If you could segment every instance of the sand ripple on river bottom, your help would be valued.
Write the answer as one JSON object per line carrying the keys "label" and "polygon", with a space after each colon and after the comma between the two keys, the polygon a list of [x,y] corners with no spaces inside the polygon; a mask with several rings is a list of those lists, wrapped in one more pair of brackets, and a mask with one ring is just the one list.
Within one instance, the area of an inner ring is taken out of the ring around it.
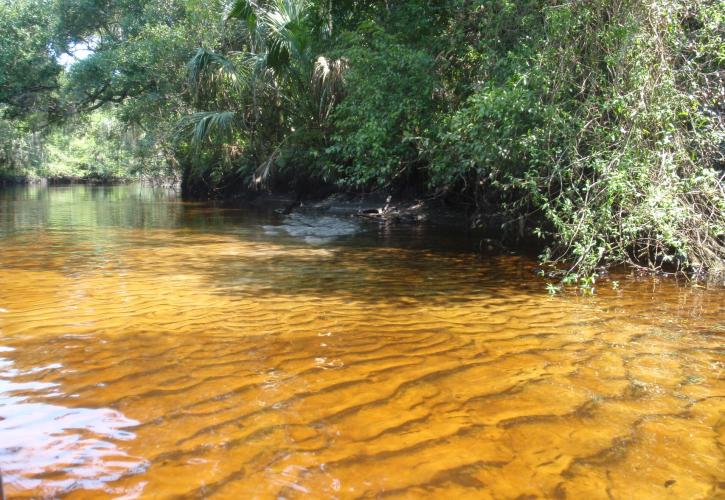
{"label": "sand ripple on river bottom", "polygon": [[32,242],[7,242],[0,257],[0,462],[10,498],[48,495],[89,496],[216,496],[220,498],[372,497],[509,498],[524,496],[571,498],[709,498],[725,494],[725,384],[723,380],[723,293],[625,280],[617,291],[603,287],[595,298],[548,297],[531,274],[531,262],[514,258],[478,259],[474,256],[399,249],[322,247],[242,241],[229,235],[127,230],[114,254],[98,256],[91,246],[63,243],[62,234],[35,234]]}

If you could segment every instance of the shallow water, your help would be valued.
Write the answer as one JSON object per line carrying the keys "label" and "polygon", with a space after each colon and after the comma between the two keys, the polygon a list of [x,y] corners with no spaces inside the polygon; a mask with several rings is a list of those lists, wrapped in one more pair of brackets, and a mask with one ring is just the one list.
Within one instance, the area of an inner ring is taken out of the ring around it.
{"label": "shallow water", "polygon": [[388,496],[406,498],[716,498],[725,495],[725,349],[725,292],[618,275],[619,289],[602,281],[594,297],[548,296],[531,260],[517,257],[481,257],[467,251],[471,242],[439,229],[368,225],[349,219],[286,218],[269,212],[225,209],[180,202],[172,193],[138,187],[25,188],[0,192],[0,466],[9,498],[55,496],[88,497],[346,498]]}

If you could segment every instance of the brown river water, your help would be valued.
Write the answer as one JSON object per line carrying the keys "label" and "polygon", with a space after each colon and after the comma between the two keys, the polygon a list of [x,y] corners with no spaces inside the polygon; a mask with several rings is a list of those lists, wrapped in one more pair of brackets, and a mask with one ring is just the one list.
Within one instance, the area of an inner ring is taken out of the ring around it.
{"label": "brown river water", "polygon": [[225,209],[179,201],[172,193],[139,186],[105,187],[30,187],[0,192],[0,466],[7,498],[443,498],[725,498],[725,291],[624,275],[599,282],[594,297],[546,294],[546,282],[534,274],[535,261],[526,258],[481,256],[467,250],[472,244],[454,232],[420,226],[386,227],[345,218],[277,215],[271,211]]}

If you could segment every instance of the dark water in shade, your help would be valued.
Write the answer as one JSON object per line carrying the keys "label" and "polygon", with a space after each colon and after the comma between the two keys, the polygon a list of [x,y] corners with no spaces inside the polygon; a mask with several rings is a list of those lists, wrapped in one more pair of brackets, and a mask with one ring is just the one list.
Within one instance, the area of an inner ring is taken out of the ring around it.
{"label": "dark water in shade", "polygon": [[467,251],[470,244],[454,233],[417,226],[388,228],[352,220],[296,216],[288,218],[264,211],[222,209],[180,202],[172,193],[136,186],[102,188],[74,187],[0,190],[0,464],[8,497],[131,498],[215,497],[220,498],[723,498],[725,494],[725,291],[680,286],[674,282],[618,276],[619,288],[602,281],[594,297],[547,296],[544,283],[532,274],[535,262],[519,257],[481,257]]}

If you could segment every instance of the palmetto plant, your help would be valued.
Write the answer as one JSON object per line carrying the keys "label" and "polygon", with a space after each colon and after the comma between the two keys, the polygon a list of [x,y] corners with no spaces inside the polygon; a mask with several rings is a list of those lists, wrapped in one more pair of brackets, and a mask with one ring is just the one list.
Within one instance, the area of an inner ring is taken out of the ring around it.
{"label": "palmetto plant", "polygon": [[329,32],[328,27],[313,14],[315,6],[306,0],[279,0],[254,2],[249,0],[237,0],[228,14],[229,29],[241,30],[242,48],[222,54],[200,48],[188,64],[193,100],[199,111],[182,120],[182,129],[191,131],[191,141],[196,151],[203,147],[219,147],[232,141],[239,141],[247,156],[256,167],[254,183],[264,182],[273,168],[276,156],[295,130],[324,129],[334,105],[342,97],[345,59],[330,59],[315,52]]}

